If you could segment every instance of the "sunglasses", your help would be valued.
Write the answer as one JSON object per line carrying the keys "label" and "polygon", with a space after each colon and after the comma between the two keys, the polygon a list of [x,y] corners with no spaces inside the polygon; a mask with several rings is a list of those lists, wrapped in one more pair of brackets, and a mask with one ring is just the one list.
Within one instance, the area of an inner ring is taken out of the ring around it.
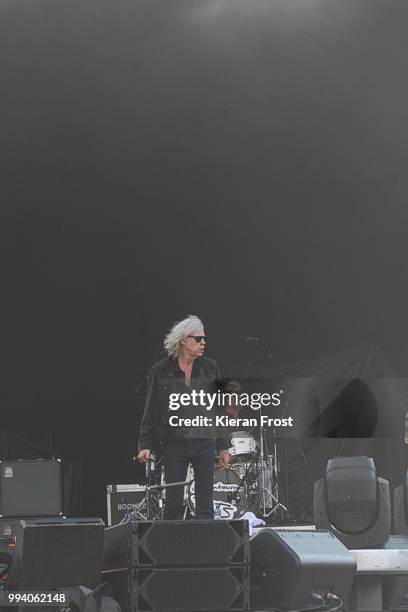
{"label": "sunglasses", "polygon": [[202,340],[206,340],[206,336],[200,335],[195,336],[193,335],[189,335],[186,337],[190,338],[194,338],[196,342],[196,343],[200,343]]}

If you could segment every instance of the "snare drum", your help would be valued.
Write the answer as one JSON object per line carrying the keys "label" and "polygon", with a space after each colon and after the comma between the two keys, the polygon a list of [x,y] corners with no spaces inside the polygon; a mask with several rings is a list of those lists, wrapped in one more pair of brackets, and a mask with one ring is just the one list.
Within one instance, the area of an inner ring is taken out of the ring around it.
{"label": "snare drum", "polygon": [[250,461],[256,452],[256,441],[252,435],[245,431],[236,431],[231,434],[231,447],[229,450],[231,457],[231,463],[241,463]]}
{"label": "snare drum", "polygon": [[[236,471],[230,468],[215,469],[214,474],[213,496],[214,502],[214,518],[219,519],[234,519],[238,518],[244,514],[246,510],[247,500],[246,486],[239,487],[241,478]],[[195,483],[193,482],[189,485],[187,505],[192,515],[195,515]]]}

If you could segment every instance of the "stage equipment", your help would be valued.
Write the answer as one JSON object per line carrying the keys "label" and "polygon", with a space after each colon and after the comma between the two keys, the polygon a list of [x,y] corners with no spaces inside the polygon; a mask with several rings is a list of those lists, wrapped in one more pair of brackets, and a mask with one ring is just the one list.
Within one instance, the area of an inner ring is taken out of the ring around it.
{"label": "stage equipment", "polygon": [[141,513],[140,518],[145,518],[145,508],[146,486],[138,484],[108,484],[106,488],[107,490],[107,515],[108,525],[114,525],[120,522],[131,513]]}
{"label": "stage equipment", "polygon": [[[234,464],[234,470],[239,474],[240,479],[235,488],[236,492],[230,494],[229,501],[237,507],[237,501],[239,501],[245,493],[245,503],[241,515],[246,511],[251,511],[266,518],[272,515],[283,518],[287,512],[287,508],[280,501],[279,473],[280,471],[276,444],[273,444],[273,455],[264,455],[267,449],[265,440],[265,446],[262,441],[257,451],[249,463],[240,463]],[[264,438],[264,432],[261,427],[260,435]]]}
{"label": "stage equipment", "polygon": [[4,552],[0,552],[0,581],[2,581],[7,575],[10,570],[12,563],[12,558],[11,554]]}
{"label": "stage equipment", "polygon": [[250,464],[244,463],[234,464],[234,469],[241,478],[245,477],[244,483],[241,487],[245,486],[247,495],[246,511],[250,511],[256,514],[261,511],[260,500],[261,502],[262,478],[264,478],[265,488],[267,492],[265,495],[265,504],[267,509],[273,508],[274,504],[274,500],[272,495],[273,485],[273,481],[272,476],[273,472],[272,465],[272,457],[267,457],[270,463],[266,463],[263,467],[263,477],[259,466],[259,462]]}
{"label": "stage equipment", "polygon": [[246,521],[223,521],[196,520],[192,521],[133,521],[105,529],[102,579],[112,585],[114,595],[124,612],[156,610],[165,611],[245,610],[249,605],[249,549],[248,526]]}
{"label": "stage equipment", "polygon": [[3,533],[2,539],[12,557],[12,563],[6,583],[8,590],[32,590],[55,589],[66,586],[81,585],[93,588],[99,584],[102,561],[104,522],[98,518],[50,518],[38,518],[16,521],[1,520],[0,533]]}
{"label": "stage equipment", "polygon": [[184,518],[187,512],[187,487],[191,484],[188,476],[186,481],[166,483],[164,476],[164,467],[162,463],[156,461],[156,457],[152,455],[146,464],[146,485],[145,489],[146,493],[144,500],[136,510],[132,512],[130,518],[136,520],[141,519],[145,520],[163,519],[164,502],[167,488],[171,487],[184,487],[184,503],[185,509]]}
{"label": "stage equipment", "polygon": [[406,471],[404,483],[394,489],[393,498],[393,533],[400,535],[408,535],[408,470]]}
{"label": "stage equipment", "polygon": [[164,470],[163,466],[154,470],[154,472],[150,471],[150,462],[148,462],[147,473],[147,485],[129,484],[117,484],[107,485],[107,505],[108,525],[111,525],[132,520],[155,520],[163,518],[163,514],[166,488],[176,486],[184,487],[184,518],[187,513],[188,507],[188,487],[194,479],[194,474],[190,465],[189,467],[186,481],[166,484],[164,478]]}
{"label": "stage equipment", "polygon": [[[387,573],[382,582],[383,599],[382,608],[389,610],[393,610],[408,609],[408,563],[405,563],[406,567],[401,567],[401,554],[408,560],[407,554],[408,552],[408,537],[405,535],[391,535],[384,547],[387,551],[394,551],[386,554],[392,554],[397,562],[393,566],[387,563]],[[405,570],[405,576],[401,573]],[[393,575],[389,575],[394,570]]]}
{"label": "stage equipment", "polygon": [[[279,483],[280,477],[280,466],[277,443],[278,438],[277,433],[274,429],[271,437],[272,441],[268,450],[265,427],[262,427],[262,408],[260,408],[258,417],[259,423],[259,450],[253,458],[253,462],[258,466],[260,487],[258,500],[259,512],[263,518],[267,518],[273,515],[274,517],[283,519],[287,515],[288,509],[280,500],[280,487]],[[273,469],[273,475],[270,481],[271,485],[270,490],[267,486],[269,474],[266,471],[266,467]],[[269,448],[272,453],[269,454]]]}
{"label": "stage equipment", "polygon": [[103,557],[103,570],[118,569],[133,566],[143,567],[181,565],[249,565],[249,555],[248,525],[246,521],[215,521],[198,519],[191,521],[172,520],[158,521],[133,521],[105,528],[104,536]]}
{"label": "stage equipment", "polygon": [[0,555],[4,556],[5,559],[9,558],[9,561],[7,571],[4,571],[2,577],[3,583],[8,585],[9,580],[12,576],[11,572],[15,570],[16,557],[17,537],[22,538],[22,527],[19,519],[0,519]]}
{"label": "stage equipment", "polygon": [[61,459],[45,460],[41,459],[35,460],[20,460],[13,461],[0,461],[0,517],[12,517],[57,516],[63,514],[62,503],[61,465]]}
{"label": "stage equipment", "polygon": [[131,569],[117,572],[103,573],[103,580],[111,584],[114,597],[121,607],[122,612],[149,612],[154,611],[163,612],[230,611],[240,612],[249,608],[248,592],[249,594],[248,569],[241,567],[199,567],[181,568],[163,568],[139,570]]}
{"label": "stage equipment", "polygon": [[[214,518],[219,519],[236,519],[243,515],[247,509],[247,496],[246,485],[241,483],[241,477],[234,469],[230,468],[216,469],[214,471],[213,499],[214,501]],[[193,480],[188,488],[188,508],[191,514],[195,517],[195,482]]]}
{"label": "stage equipment", "polygon": [[346,601],[351,590],[356,569],[356,563],[352,554],[334,535],[328,532],[320,532],[264,528],[260,528],[251,539],[250,545],[251,557],[251,608],[263,610],[273,608],[291,610],[313,605],[317,608],[325,603],[335,606],[336,602]]}
{"label": "stage equipment", "polygon": [[350,551],[357,562],[357,571],[351,595],[348,602],[350,609],[365,612],[381,612],[385,610],[407,610],[408,601],[406,597],[408,582],[408,536],[390,536],[383,549],[354,549]]}
{"label": "stage equipment", "polygon": [[382,547],[390,534],[391,522],[391,506],[388,480],[377,478],[376,468],[373,459],[368,457],[338,457],[328,461],[325,477],[314,484],[314,517],[316,528],[331,530],[349,549]]}
{"label": "stage equipment", "polygon": [[231,456],[231,464],[246,462],[250,461],[256,452],[257,448],[256,442],[253,436],[249,432],[243,431],[237,431],[231,433],[231,448],[229,448],[229,453]]}

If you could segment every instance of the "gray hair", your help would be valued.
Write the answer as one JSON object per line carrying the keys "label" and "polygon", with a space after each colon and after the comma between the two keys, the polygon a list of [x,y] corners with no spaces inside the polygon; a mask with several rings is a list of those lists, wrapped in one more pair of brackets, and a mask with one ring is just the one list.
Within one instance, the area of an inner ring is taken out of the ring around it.
{"label": "gray hair", "polygon": [[178,357],[180,349],[179,344],[182,339],[193,332],[200,331],[204,328],[202,321],[196,315],[189,315],[188,317],[174,324],[164,339],[164,347],[169,357],[176,358]]}

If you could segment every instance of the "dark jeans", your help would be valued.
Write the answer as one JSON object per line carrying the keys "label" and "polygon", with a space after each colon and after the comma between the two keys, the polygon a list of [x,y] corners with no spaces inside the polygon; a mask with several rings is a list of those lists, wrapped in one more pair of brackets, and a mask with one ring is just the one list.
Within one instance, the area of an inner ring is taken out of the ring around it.
{"label": "dark jeans", "polygon": [[[215,460],[215,440],[209,439],[192,438],[183,440],[168,440],[163,443],[163,458],[166,483],[177,482],[186,480],[188,466],[190,462],[194,470],[195,483],[195,493],[196,515],[199,519],[214,519],[213,502],[213,480]],[[184,489],[183,485],[166,488],[166,501],[164,515],[164,519],[182,519]]]}

